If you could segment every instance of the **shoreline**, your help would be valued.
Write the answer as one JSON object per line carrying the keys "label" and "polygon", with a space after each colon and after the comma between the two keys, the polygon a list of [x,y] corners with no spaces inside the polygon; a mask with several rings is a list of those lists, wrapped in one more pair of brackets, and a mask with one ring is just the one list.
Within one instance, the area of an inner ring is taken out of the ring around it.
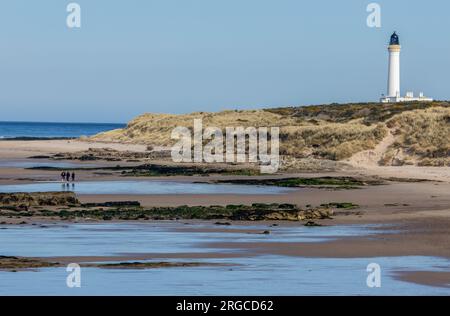
{"label": "shoreline", "polygon": [[[19,258],[39,262],[44,266],[56,262],[58,266],[64,266],[70,263],[77,262],[83,267],[101,267],[95,262],[101,262],[105,265],[116,264],[115,269],[144,269],[182,267],[187,263],[194,263],[193,267],[209,266],[208,260],[221,259],[230,259],[226,264],[230,266],[236,265],[232,259],[247,258],[255,258],[267,256],[275,256],[320,259],[370,259],[392,257],[391,258],[417,256],[432,257],[450,259],[450,253],[443,254],[439,248],[431,249],[429,244],[430,240],[426,240],[421,244],[417,244],[417,238],[411,241],[410,234],[414,227],[409,223],[398,222],[399,226],[389,227],[379,227],[383,232],[372,235],[365,235],[357,237],[332,237],[328,240],[302,243],[296,242],[260,242],[246,243],[240,242],[204,243],[197,246],[205,250],[201,252],[149,253],[118,253],[114,255],[86,256],[56,256]],[[270,229],[270,222],[234,222],[226,229],[219,227],[206,229],[192,226],[210,224],[212,221],[189,221],[183,220],[174,225],[174,221],[153,221],[144,223],[168,228],[171,232],[209,233],[213,232],[230,233],[260,234],[262,229]],[[391,277],[400,281],[433,287],[450,288],[450,272],[429,270],[412,271],[406,269],[393,271]],[[287,225],[292,226],[296,224],[291,222],[276,222],[281,226]],[[240,229],[239,226],[252,225],[252,229]],[[447,237],[449,232],[448,221],[445,224]],[[415,237],[421,238],[428,235],[424,232]],[[24,270],[38,268],[21,266]],[[103,222],[91,222],[92,226]],[[0,271],[16,270],[18,269],[1,269]],[[261,231],[257,231],[255,227],[260,227]],[[166,265],[166,263],[174,263],[174,265]],[[195,260],[200,260],[197,265]],[[403,232],[409,232],[405,236]],[[402,232],[397,232],[400,228]]]}
{"label": "shoreline", "polygon": [[[51,257],[57,261],[84,260],[127,261],[131,260],[220,259],[269,255],[305,258],[366,258],[412,256],[426,256],[450,259],[450,214],[450,168],[404,166],[406,167],[380,167],[364,169],[356,168],[333,171],[282,172],[276,175],[213,175],[203,176],[191,175],[124,177],[118,173],[95,170],[76,170],[77,181],[158,181],[186,183],[264,179],[336,177],[355,177],[385,179],[387,183],[379,185],[369,185],[358,188],[335,189],[312,187],[302,187],[290,192],[268,195],[242,194],[81,194],[77,196],[81,203],[95,203],[137,201],[144,207],[204,206],[249,205],[256,203],[273,204],[292,204],[302,208],[308,205],[315,207],[329,203],[354,203],[360,207],[353,211],[336,209],[332,219],[313,219],[324,228],[311,227],[307,229],[320,229],[349,225],[383,225],[382,232],[372,236],[339,237],[315,243],[304,243],[283,241],[269,242],[206,242],[201,245],[205,252],[126,254],[111,256]],[[23,217],[0,217],[0,230],[29,225],[41,230],[50,225],[69,225],[79,223],[99,224],[148,223],[159,225],[166,223],[179,223],[180,227],[173,230],[192,234],[207,233],[226,233],[263,234],[274,226],[291,227],[303,226],[305,222],[277,221],[189,220],[185,219],[164,221],[152,220],[147,221],[83,219],[63,220],[59,218]],[[144,152],[148,149],[145,145],[133,145],[114,143],[87,142],[78,140],[47,140],[23,141],[14,140],[0,143],[0,161],[42,162],[46,164],[67,163],[82,167],[99,165],[109,167],[118,165],[135,166],[144,162],[117,161],[35,160],[27,157],[40,155],[48,156],[63,152],[73,153],[90,149],[108,147],[114,150]],[[59,171],[28,169],[7,166],[0,168],[0,184],[23,184],[52,180],[59,183]],[[399,271],[393,277],[399,280],[430,286],[445,287],[448,282],[449,273],[432,271],[406,271]],[[219,224],[206,228],[195,227],[200,223],[210,225]],[[154,160],[158,163],[165,164],[165,160]],[[221,252],[212,249],[224,249]]]}
{"label": "shoreline", "polygon": [[[143,153],[148,152],[147,145],[112,142],[105,142],[76,139],[71,140],[56,140],[14,141],[0,142],[0,155],[1,159],[29,159],[34,156],[48,156],[60,153],[75,153],[89,150],[89,148],[97,149],[108,148],[121,152],[128,152]],[[363,169],[360,165],[354,166],[348,164],[348,169],[325,172],[326,173],[335,173],[353,175],[373,176],[375,175],[384,178],[392,177],[410,179],[426,179],[432,181],[439,181],[450,182],[450,167],[427,167],[405,166],[398,167],[392,166],[387,167],[377,166],[368,166]],[[96,161],[104,165],[116,165],[118,162]],[[169,161],[156,159],[155,161],[161,163],[170,163]],[[83,164],[83,162],[71,160],[68,162]],[[304,173],[324,173],[313,170]],[[124,164],[123,160],[120,164]]]}

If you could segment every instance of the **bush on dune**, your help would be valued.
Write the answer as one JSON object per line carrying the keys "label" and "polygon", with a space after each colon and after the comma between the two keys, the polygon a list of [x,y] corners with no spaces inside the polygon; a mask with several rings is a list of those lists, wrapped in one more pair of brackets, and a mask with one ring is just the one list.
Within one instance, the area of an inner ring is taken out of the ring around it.
{"label": "bush on dune", "polygon": [[291,127],[282,130],[281,135],[282,142],[281,149],[282,154],[290,155],[295,157],[304,158],[311,156],[318,158],[323,158],[333,160],[341,160],[347,158],[360,151],[374,148],[379,141],[381,141],[386,134],[386,130],[382,124],[372,126],[368,126],[361,124],[343,124],[334,123],[319,126]]}
{"label": "bush on dune", "polygon": [[428,158],[422,162],[427,165],[434,165],[432,159],[440,159],[439,165],[445,164],[445,160],[450,156],[450,108],[431,108],[429,109],[406,112],[396,116],[387,122],[387,126],[395,131],[396,141],[392,148],[402,150],[404,154],[417,156],[421,160]]}
{"label": "bush on dune", "polygon": [[355,120],[361,120],[364,124],[369,125],[384,122],[398,114],[408,111],[438,107],[450,108],[450,103],[443,101],[437,101],[433,102],[419,102],[389,103],[355,103],[341,104],[319,105],[308,106],[267,109],[266,111],[277,114],[294,117],[305,120],[318,119],[328,122],[345,123]]}

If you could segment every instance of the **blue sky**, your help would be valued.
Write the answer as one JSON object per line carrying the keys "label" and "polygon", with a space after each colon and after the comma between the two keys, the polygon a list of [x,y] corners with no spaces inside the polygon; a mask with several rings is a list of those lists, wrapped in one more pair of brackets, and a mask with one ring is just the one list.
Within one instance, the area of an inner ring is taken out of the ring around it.
{"label": "blue sky", "polygon": [[353,0],[338,1],[334,0],[138,0],[119,1],[99,0],[77,0],[81,6],[82,28],[74,30],[66,27],[66,5],[73,1],[57,0],[2,0],[0,7],[0,120],[115,122],[124,122],[144,112],[184,113],[194,111],[215,111],[234,108],[242,109],[357,101],[375,101],[386,89],[387,65],[387,42],[394,29],[399,33],[402,46],[402,90],[422,91],[437,99],[448,99],[450,41],[447,34],[450,29],[450,2],[445,0],[420,1],[416,0],[376,1],[382,8],[382,28],[368,28],[366,6],[373,1]]}

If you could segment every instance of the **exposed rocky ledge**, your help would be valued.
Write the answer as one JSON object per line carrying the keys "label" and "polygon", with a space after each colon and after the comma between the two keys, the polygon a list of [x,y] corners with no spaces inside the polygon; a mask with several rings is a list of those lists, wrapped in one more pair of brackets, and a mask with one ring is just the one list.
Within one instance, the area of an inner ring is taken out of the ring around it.
{"label": "exposed rocky ledge", "polygon": [[199,206],[159,207],[147,208],[131,206],[115,207],[85,207],[83,206],[58,210],[46,210],[36,209],[32,210],[6,209],[0,210],[0,216],[8,217],[12,216],[16,218],[21,217],[27,218],[34,217],[45,217],[69,221],[73,220],[157,220],[195,219],[206,220],[214,220],[255,221],[274,220],[299,221],[321,219],[329,219],[334,213],[332,208],[322,207],[301,209],[294,205],[289,205],[265,204],[248,206],[240,205],[214,206],[209,207]]}
{"label": "exposed rocky ledge", "polygon": [[360,178],[344,176],[338,177],[325,176],[323,177],[301,178],[295,177],[271,179],[234,179],[216,180],[210,182],[217,183],[223,183],[245,185],[261,185],[268,186],[289,187],[293,188],[302,187],[320,188],[329,189],[357,189],[366,186],[382,185],[387,183],[383,179],[372,177],[360,177]]}
{"label": "exposed rocky ledge", "polygon": [[86,151],[70,152],[58,153],[51,156],[34,156],[28,158],[37,159],[69,160],[90,161],[134,161],[171,158],[171,154],[169,150],[157,151],[138,152],[130,151],[119,151],[114,149],[108,148],[90,148]]}
{"label": "exposed rocky ledge", "polygon": [[44,193],[0,193],[0,217],[13,218],[25,218],[40,217],[64,220],[155,220],[192,219],[209,220],[261,221],[270,220],[301,221],[307,221],[325,219],[330,219],[334,214],[334,210],[352,210],[359,207],[352,203],[336,203],[324,204],[317,207],[309,206],[305,209],[293,204],[269,204],[257,203],[250,205],[236,205],[188,206],[184,205],[175,207],[144,207],[137,201],[122,201],[81,204],[73,192],[48,192]]}
{"label": "exposed rocky ledge", "polygon": [[[189,267],[195,267],[223,265],[219,263],[197,262],[147,262],[136,261],[134,262],[88,263],[81,263],[80,266],[84,267],[108,269],[145,269],[166,268]],[[52,261],[41,258],[32,258],[9,256],[0,256],[0,271],[6,271],[15,272],[19,270],[24,270],[44,268],[65,267],[64,263]]]}
{"label": "exposed rocky ledge", "polygon": [[0,271],[4,270],[13,271],[25,269],[43,268],[54,267],[60,266],[60,264],[56,262],[45,261],[32,258],[28,258],[11,256],[0,256]]}
{"label": "exposed rocky ledge", "polygon": [[74,206],[80,204],[74,192],[37,192],[35,193],[0,193],[0,207],[11,207],[26,208],[40,206]]}

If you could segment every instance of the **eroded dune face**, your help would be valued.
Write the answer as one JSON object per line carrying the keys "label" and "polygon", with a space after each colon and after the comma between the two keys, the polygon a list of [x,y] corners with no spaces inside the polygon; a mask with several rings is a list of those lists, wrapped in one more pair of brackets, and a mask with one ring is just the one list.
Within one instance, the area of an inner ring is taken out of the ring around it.
{"label": "eroded dune face", "polygon": [[280,127],[280,155],[297,159],[311,158],[336,161],[349,160],[384,165],[450,166],[450,102],[432,102],[430,103],[380,104],[351,104],[285,108],[262,110],[240,111],[227,111],[215,113],[200,112],[183,115],[159,114],[144,114],[129,122],[127,128],[110,131],[93,136],[90,140],[152,145],[157,146],[171,146],[174,142],[171,138],[171,133],[174,128],[181,126],[192,128],[194,119],[202,119],[204,127],[212,126],[221,128],[242,126],[247,127]]}

